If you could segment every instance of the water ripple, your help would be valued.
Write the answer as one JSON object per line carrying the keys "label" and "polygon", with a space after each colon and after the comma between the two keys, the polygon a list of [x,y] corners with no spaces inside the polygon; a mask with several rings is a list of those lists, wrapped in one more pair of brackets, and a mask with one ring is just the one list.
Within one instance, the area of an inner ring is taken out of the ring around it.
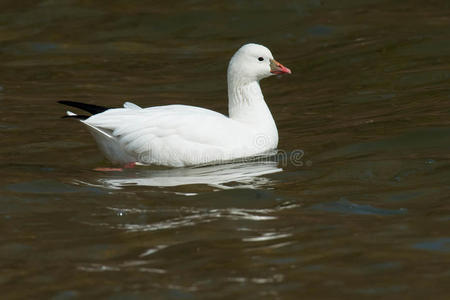
{"label": "water ripple", "polygon": [[311,206],[310,209],[314,210],[318,210],[330,212],[334,212],[348,214],[371,215],[396,215],[405,214],[408,210],[404,208],[396,209],[385,209],[374,207],[370,205],[366,205],[358,204],[351,202],[344,197],[335,202],[322,203]]}

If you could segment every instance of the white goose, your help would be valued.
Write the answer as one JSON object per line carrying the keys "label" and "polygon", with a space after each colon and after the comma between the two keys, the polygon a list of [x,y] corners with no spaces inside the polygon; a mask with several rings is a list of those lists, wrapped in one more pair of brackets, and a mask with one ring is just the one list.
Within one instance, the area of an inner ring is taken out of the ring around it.
{"label": "white goose", "polygon": [[68,111],[66,117],[77,118],[88,127],[105,156],[114,163],[125,164],[137,163],[179,167],[222,162],[261,154],[276,149],[278,142],[278,131],[270,111],[265,101],[259,84],[260,80],[275,74],[291,74],[290,69],[275,61],[269,49],[259,44],[246,44],[239,49],[230,60],[227,73],[228,86],[229,112],[228,117],[217,112],[198,107],[183,105],[172,105],[142,108],[127,101],[122,108],[110,108],[69,101],[58,101],[61,103],[88,111],[93,116],[78,115]]}

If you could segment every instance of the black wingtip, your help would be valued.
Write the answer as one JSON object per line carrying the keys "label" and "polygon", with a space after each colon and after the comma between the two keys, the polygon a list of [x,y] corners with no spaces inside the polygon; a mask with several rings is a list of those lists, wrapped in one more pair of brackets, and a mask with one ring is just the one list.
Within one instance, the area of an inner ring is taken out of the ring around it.
{"label": "black wingtip", "polygon": [[63,100],[59,100],[58,103],[69,106],[78,108],[82,110],[86,111],[92,114],[96,114],[101,113],[111,108],[107,107],[101,106],[96,105],[73,101]]}
{"label": "black wingtip", "polygon": [[91,116],[83,115],[66,115],[61,117],[62,119],[71,118],[82,120],[85,120]]}

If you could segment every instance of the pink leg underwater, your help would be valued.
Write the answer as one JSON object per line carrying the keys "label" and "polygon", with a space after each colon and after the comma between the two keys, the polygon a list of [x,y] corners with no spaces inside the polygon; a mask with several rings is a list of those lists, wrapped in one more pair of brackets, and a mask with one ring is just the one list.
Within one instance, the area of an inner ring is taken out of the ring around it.
{"label": "pink leg underwater", "polygon": [[134,168],[136,166],[136,162],[131,162],[126,164],[122,167],[125,168]]}
{"label": "pink leg underwater", "polygon": [[135,162],[131,162],[124,165],[123,168],[106,168],[100,167],[92,169],[95,171],[106,172],[114,172],[123,171],[124,169],[128,169],[133,168],[137,165],[136,164]]}

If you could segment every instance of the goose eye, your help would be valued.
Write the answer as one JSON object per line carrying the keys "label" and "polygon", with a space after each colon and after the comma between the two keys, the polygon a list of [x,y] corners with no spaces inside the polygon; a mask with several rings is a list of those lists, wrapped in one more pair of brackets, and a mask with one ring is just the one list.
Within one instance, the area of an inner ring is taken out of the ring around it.
{"label": "goose eye", "polygon": [[263,61],[265,59],[263,57],[259,57],[258,59],[259,61]]}

